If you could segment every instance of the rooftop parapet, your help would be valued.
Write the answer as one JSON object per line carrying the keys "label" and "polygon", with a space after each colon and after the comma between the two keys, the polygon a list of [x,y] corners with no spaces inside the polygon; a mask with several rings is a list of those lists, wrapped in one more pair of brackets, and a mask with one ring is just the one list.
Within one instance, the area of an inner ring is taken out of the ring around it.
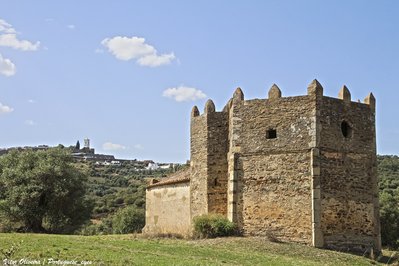
{"label": "rooftop parapet", "polygon": [[215,106],[212,100],[210,98],[206,103],[205,105],[204,112],[206,114],[210,113],[214,113],[215,111]]}
{"label": "rooftop parapet", "polygon": [[338,97],[338,98],[343,100],[344,102],[349,103],[351,102],[351,94],[348,88],[344,85],[343,86],[339,92]]}
{"label": "rooftop parapet", "polygon": [[[239,86],[234,92],[233,96],[228,102],[223,109],[222,112],[228,112],[233,105],[238,103],[244,101],[244,94],[241,88]],[[323,98],[323,88],[321,84],[315,79],[308,85],[307,92],[308,96],[315,96],[318,98]],[[279,87],[274,83],[268,91],[268,99],[271,100],[282,98],[282,93]],[[338,99],[342,100],[346,103],[351,103],[351,94],[348,88],[344,84],[338,94]],[[375,109],[376,101],[374,96],[371,92],[364,100],[364,104],[368,104],[374,113]],[[206,102],[204,110],[204,114],[212,113],[216,112],[215,106],[212,100],[210,99]],[[198,106],[194,106],[191,112],[191,117],[195,117],[201,115],[197,107]]]}
{"label": "rooftop parapet", "polygon": [[271,88],[269,89],[268,96],[269,99],[274,99],[281,98],[282,94],[280,89],[279,88],[276,84],[273,84]]}
{"label": "rooftop parapet", "polygon": [[229,112],[229,111],[231,107],[233,102],[233,98],[230,98],[229,100],[223,109],[223,112]]}
{"label": "rooftop parapet", "polygon": [[321,84],[315,79],[308,85],[307,91],[308,89],[308,95],[315,95],[319,97],[323,96],[323,88]]}
{"label": "rooftop parapet", "polygon": [[191,113],[191,117],[195,117],[200,115],[197,105],[196,107],[195,105],[192,109]]}
{"label": "rooftop parapet", "polygon": [[372,93],[368,93],[370,94],[364,99],[364,103],[369,105],[371,109],[374,113],[375,110],[376,102],[376,100],[373,94]]}
{"label": "rooftop parapet", "polygon": [[244,100],[244,95],[240,87],[238,87],[235,91],[233,95],[233,103],[235,102],[239,102]]}

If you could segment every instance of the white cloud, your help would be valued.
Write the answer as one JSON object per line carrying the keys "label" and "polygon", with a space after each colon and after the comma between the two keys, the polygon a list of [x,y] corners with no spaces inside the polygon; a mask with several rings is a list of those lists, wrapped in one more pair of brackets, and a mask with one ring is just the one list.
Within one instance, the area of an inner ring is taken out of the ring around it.
{"label": "white cloud", "polygon": [[0,20],[0,32],[9,33],[16,33],[15,29],[11,27],[13,26],[12,25],[1,19]]}
{"label": "white cloud", "polygon": [[38,124],[32,120],[26,120],[25,123],[25,125],[30,126],[35,126]]}
{"label": "white cloud", "polygon": [[172,98],[178,102],[187,101],[194,101],[200,99],[202,99],[207,97],[207,95],[200,90],[193,88],[182,86],[180,86],[176,88],[169,88],[164,91],[163,94],[164,97]]}
{"label": "white cloud", "polygon": [[25,51],[34,51],[38,49],[40,45],[40,42],[37,42],[34,44],[29,41],[25,40],[19,40],[15,34],[7,33],[9,34],[4,34],[0,35],[0,46],[4,46],[22,50]]}
{"label": "white cloud", "polygon": [[112,142],[107,142],[102,145],[103,150],[125,150],[126,148],[126,147],[120,144],[110,143]]}
{"label": "white cloud", "polygon": [[15,74],[16,72],[16,68],[13,62],[11,62],[11,60],[5,58],[4,59],[0,53],[0,74],[7,76],[11,76]]}
{"label": "white cloud", "polygon": [[71,30],[75,29],[75,25],[71,24],[66,26],[68,27],[67,28],[71,29]]}
{"label": "white cloud", "polygon": [[132,36],[131,38],[127,37],[116,36],[116,37],[104,39],[101,43],[103,46],[107,47],[109,52],[113,54],[117,59],[126,61],[131,60],[137,60],[137,63],[143,66],[149,66],[153,67],[168,64],[175,59],[175,55],[173,53],[158,55],[156,49],[152,46],[146,43],[144,38]]}
{"label": "white cloud", "polygon": [[141,144],[137,144],[133,146],[135,147],[134,148],[139,150],[143,150],[144,148]]}
{"label": "white cloud", "polygon": [[118,37],[108,38],[104,39],[101,43],[118,59],[123,60],[127,60],[139,58],[144,56],[153,54],[156,52],[155,48],[145,43],[145,38],[134,37],[130,38],[117,36]]}
{"label": "white cloud", "polygon": [[29,41],[25,40],[19,40],[17,37],[18,32],[12,27],[12,25],[1,19],[0,20],[0,46],[4,46],[22,50],[25,51],[34,51],[38,49],[40,45],[40,42],[33,43]]}
{"label": "white cloud", "polygon": [[3,114],[9,113],[13,111],[14,109],[8,106],[4,105],[1,103],[0,104],[0,115]]}
{"label": "white cloud", "polygon": [[137,61],[140,65],[145,66],[156,67],[162,65],[168,64],[172,63],[170,62],[175,59],[175,57],[174,53],[169,53],[171,54],[164,54],[159,56],[157,55],[150,55],[143,57],[139,58]]}

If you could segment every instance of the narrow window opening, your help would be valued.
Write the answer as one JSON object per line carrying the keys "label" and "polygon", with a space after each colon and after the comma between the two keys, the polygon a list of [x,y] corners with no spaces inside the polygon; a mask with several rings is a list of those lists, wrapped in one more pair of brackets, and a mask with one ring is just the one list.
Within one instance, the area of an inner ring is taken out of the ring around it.
{"label": "narrow window opening", "polygon": [[350,125],[345,121],[344,120],[341,124],[341,129],[342,135],[346,138],[347,138],[351,137],[352,133],[352,129]]}
{"label": "narrow window opening", "polygon": [[275,129],[270,129],[268,130],[267,130],[266,134],[266,138],[269,139],[273,139],[277,138],[277,133]]}

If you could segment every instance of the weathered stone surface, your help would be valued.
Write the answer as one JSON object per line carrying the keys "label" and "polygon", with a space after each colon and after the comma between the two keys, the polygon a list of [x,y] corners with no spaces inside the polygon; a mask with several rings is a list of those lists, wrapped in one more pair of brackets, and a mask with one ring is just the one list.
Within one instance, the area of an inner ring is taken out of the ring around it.
{"label": "weathered stone surface", "polygon": [[206,102],[204,110],[204,114],[205,112],[206,114],[215,112],[215,106],[212,100],[210,99]]}
{"label": "weathered stone surface", "polygon": [[339,92],[338,97],[340,99],[347,103],[351,102],[351,95],[349,89],[344,85]]}
{"label": "weathered stone surface", "polygon": [[[302,96],[259,100],[249,100],[240,105],[235,106],[231,115],[233,125],[230,129],[232,138],[230,142],[230,150],[239,150],[235,167],[228,167],[237,173],[229,175],[236,177],[232,182],[236,184],[236,210],[234,220],[241,227],[244,234],[253,235],[272,235],[283,240],[311,243],[312,232],[310,154],[309,146],[312,139],[312,120],[315,103],[310,96]],[[267,138],[267,130],[275,130],[275,138]]]}
{"label": "weathered stone surface", "polygon": [[373,94],[371,93],[364,99],[364,103],[369,105],[373,112],[375,112],[376,102],[376,100]]}
{"label": "weathered stone surface", "polygon": [[208,162],[208,148],[207,137],[208,139],[207,125],[208,115],[202,115],[197,117],[192,118],[191,123],[191,157],[190,161],[191,175],[190,185],[191,213],[191,218],[202,214],[206,214],[208,209],[207,181],[208,171],[207,160]]}
{"label": "weathered stone surface", "polygon": [[315,79],[308,85],[308,95],[312,95],[323,96],[323,88],[321,84]]}
{"label": "weathered stone surface", "polygon": [[281,91],[277,85],[275,84],[273,84],[268,93],[268,99],[272,99],[281,98],[282,93],[281,92]]}
{"label": "weathered stone surface", "polygon": [[238,87],[235,91],[233,95],[233,99],[238,100],[236,101],[240,101],[244,100],[244,95],[240,87]]}
{"label": "weathered stone surface", "polygon": [[208,194],[208,213],[219,213],[227,216],[227,182],[228,178],[227,171],[228,166],[227,162],[228,140],[226,137],[228,133],[228,114],[224,112],[216,112],[208,115],[208,125],[207,127],[208,137],[207,176],[207,180],[208,184],[207,188]]}
{"label": "weathered stone surface", "polygon": [[198,106],[195,106],[192,108],[191,117],[195,117],[200,115],[199,111],[197,107]]}
{"label": "weathered stone surface", "polygon": [[312,228],[311,219],[311,193],[310,184],[311,178],[309,172],[310,153],[304,152],[271,154],[267,156],[263,155],[248,155],[240,157],[243,166],[242,173],[242,195],[239,204],[242,205],[242,229],[244,234],[249,235],[272,235],[279,239],[311,244]]}
{"label": "weathered stone surface", "polygon": [[[320,112],[320,120],[322,125],[320,147],[321,176],[321,225],[324,236],[325,246],[334,248],[341,247],[362,250],[368,248],[381,249],[379,242],[379,215],[374,210],[379,208],[374,199],[378,197],[376,172],[375,167],[376,156],[375,135],[375,118],[372,109],[367,105],[354,102],[347,104],[343,101],[324,96]],[[345,137],[342,126],[343,122],[347,123],[350,133]]]}
{"label": "weathered stone surface", "polygon": [[166,234],[170,233],[177,234],[184,236],[187,236],[191,234],[190,200],[190,193],[189,182],[184,183],[170,184],[148,188],[146,192],[146,225],[142,232],[153,234]]}

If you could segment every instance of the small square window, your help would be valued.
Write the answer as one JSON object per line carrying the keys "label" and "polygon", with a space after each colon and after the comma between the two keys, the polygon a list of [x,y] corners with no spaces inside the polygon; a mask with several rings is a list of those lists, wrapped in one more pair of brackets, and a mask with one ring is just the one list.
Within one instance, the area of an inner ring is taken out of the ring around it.
{"label": "small square window", "polygon": [[277,133],[275,129],[270,129],[268,130],[267,130],[266,134],[266,138],[269,139],[273,139],[277,138]]}

